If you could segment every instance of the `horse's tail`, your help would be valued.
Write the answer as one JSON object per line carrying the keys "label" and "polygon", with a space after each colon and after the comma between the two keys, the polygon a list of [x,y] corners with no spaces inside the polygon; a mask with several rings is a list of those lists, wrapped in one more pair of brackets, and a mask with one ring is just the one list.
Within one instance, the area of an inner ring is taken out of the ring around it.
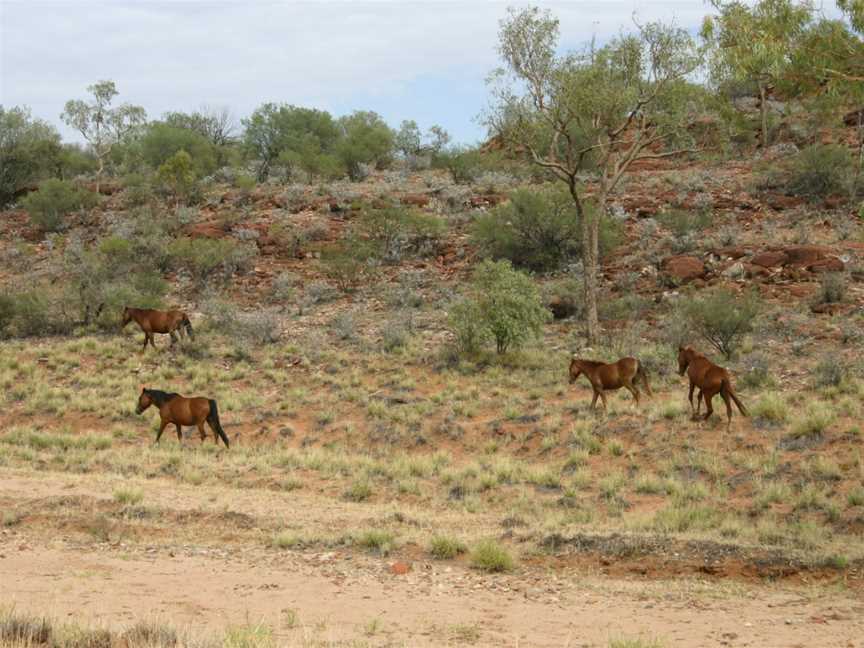
{"label": "horse's tail", "polygon": [[650,387],[648,380],[647,372],[644,367],[641,361],[637,360],[637,364],[636,377],[640,379],[643,386],[646,392],[649,396],[653,396],[653,393]]}
{"label": "horse's tail", "polygon": [[183,326],[190,339],[194,339],[193,329],[190,320],[187,315],[183,313],[181,322],[181,326]]}
{"label": "horse's tail", "polygon": [[210,409],[207,417],[207,421],[225,444],[227,449],[229,446],[229,440],[227,435],[223,429],[219,420],[217,402],[213,399],[209,400]]}
{"label": "horse's tail", "polygon": [[723,378],[722,388],[725,389],[738,408],[740,412],[744,417],[749,416],[747,410],[737,396],[733,389],[730,381],[728,377]]}

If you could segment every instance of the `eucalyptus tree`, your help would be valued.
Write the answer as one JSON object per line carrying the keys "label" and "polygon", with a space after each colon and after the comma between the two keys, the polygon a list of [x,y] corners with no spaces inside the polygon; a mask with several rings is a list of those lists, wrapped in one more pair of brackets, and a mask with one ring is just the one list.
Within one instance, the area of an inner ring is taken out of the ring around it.
{"label": "eucalyptus tree", "polygon": [[123,104],[112,107],[113,100],[119,94],[113,81],[102,80],[86,88],[92,96],[89,100],[68,100],[60,119],[80,132],[91,148],[98,162],[96,177],[96,191],[98,192],[101,179],[105,166],[105,162],[114,146],[125,139],[146,121],[146,113],[143,107],[129,104]]}
{"label": "eucalyptus tree", "polygon": [[[491,102],[483,118],[492,135],[498,136],[512,150],[525,152],[530,159],[566,185],[582,225],[582,251],[587,338],[591,345],[598,341],[599,226],[608,200],[637,161],[674,156],[696,149],[688,127],[701,112],[698,102],[700,95],[688,80],[701,64],[702,53],[694,40],[685,30],[657,22],[639,26],[634,33],[622,35],[599,47],[559,54],[559,22],[549,11],[531,7],[510,9],[500,24],[499,52],[503,65],[490,76]],[[583,181],[588,176],[596,182],[595,189],[590,199]]]}

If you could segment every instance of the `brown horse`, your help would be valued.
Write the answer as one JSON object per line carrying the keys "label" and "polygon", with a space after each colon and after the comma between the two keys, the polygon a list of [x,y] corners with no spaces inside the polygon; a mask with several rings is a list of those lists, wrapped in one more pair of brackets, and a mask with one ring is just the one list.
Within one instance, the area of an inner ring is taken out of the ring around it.
{"label": "brown horse", "polygon": [[587,377],[593,389],[593,398],[591,404],[591,409],[595,407],[598,397],[602,400],[604,411],[608,408],[605,395],[605,390],[615,390],[625,387],[633,396],[638,406],[640,393],[633,380],[639,378],[648,396],[652,394],[644,367],[636,358],[626,357],[610,364],[573,357],[569,368],[570,384],[574,383],[582,373]]}
{"label": "brown horse", "polygon": [[134,320],[145,334],[142,351],[146,350],[148,342],[155,349],[153,333],[169,334],[172,347],[176,341],[175,332],[182,337],[184,330],[189,335],[190,339],[194,339],[191,323],[185,312],[175,310],[165,311],[133,308],[126,306],[124,310],[121,325],[122,331],[128,323]]}
{"label": "brown horse", "polygon": [[152,405],[158,406],[161,422],[155,441],[157,445],[165,428],[172,423],[176,426],[178,441],[182,441],[182,433],[181,426],[197,426],[202,443],[206,437],[204,425],[206,421],[214,433],[214,442],[218,443],[219,437],[229,448],[229,439],[220,424],[216,400],[198,397],[188,398],[176,394],[153,389],[142,388],[136,409],[136,414],[141,414]]}
{"label": "brown horse", "polygon": [[[704,356],[695,351],[692,347],[679,347],[678,359],[679,369],[679,375],[683,376],[686,371],[689,379],[689,390],[688,399],[694,419],[698,417],[701,407],[701,400],[705,400],[707,411],[702,420],[707,420],[713,412],[712,401],[714,396],[719,393],[725,402],[727,411],[727,431],[730,427],[732,414],[731,401],[734,401],[740,412],[744,416],[748,416],[747,411],[733,390],[730,373],[724,368],[714,364]],[[694,390],[698,386],[697,405],[694,413],[692,400]]]}

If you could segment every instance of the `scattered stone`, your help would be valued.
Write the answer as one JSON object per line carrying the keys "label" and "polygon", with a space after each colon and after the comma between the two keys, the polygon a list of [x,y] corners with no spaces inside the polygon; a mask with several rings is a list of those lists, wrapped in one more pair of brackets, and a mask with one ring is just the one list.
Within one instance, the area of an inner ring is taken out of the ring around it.
{"label": "scattered stone", "polygon": [[399,576],[400,575],[404,575],[410,572],[412,568],[411,564],[406,562],[400,561],[393,562],[389,566],[389,570],[391,574]]}
{"label": "scattered stone", "polygon": [[667,258],[663,264],[663,268],[665,273],[682,283],[684,283],[704,276],[706,270],[702,261],[692,256],[683,255]]}

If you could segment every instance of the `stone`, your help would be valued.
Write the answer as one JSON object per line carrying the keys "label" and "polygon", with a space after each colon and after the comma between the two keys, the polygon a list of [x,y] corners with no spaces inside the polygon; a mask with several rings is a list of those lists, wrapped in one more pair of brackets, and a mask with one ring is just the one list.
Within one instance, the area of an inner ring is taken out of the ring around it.
{"label": "stone", "polygon": [[771,268],[782,267],[788,260],[788,255],[782,251],[771,251],[767,252],[763,252],[754,256],[750,260],[750,264],[753,265],[765,268]]}
{"label": "stone", "polygon": [[687,282],[702,277],[705,273],[705,267],[702,261],[695,257],[686,255],[682,255],[668,258],[664,261],[663,266],[664,272],[670,276],[681,282]]}
{"label": "stone", "polygon": [[389,564],[389,570],[391,574],[399,576],[400,575],[404,575],[408,573],[412,570],[411,564],[406,562],[401,561],[397,561]]}
{"label": "stone", "polygon": [[845,271],[845,265],[843,261],[836,257],[828,257],[828,258],[821,260],[807,266],[808,270],[815,273],[840,272]]}

